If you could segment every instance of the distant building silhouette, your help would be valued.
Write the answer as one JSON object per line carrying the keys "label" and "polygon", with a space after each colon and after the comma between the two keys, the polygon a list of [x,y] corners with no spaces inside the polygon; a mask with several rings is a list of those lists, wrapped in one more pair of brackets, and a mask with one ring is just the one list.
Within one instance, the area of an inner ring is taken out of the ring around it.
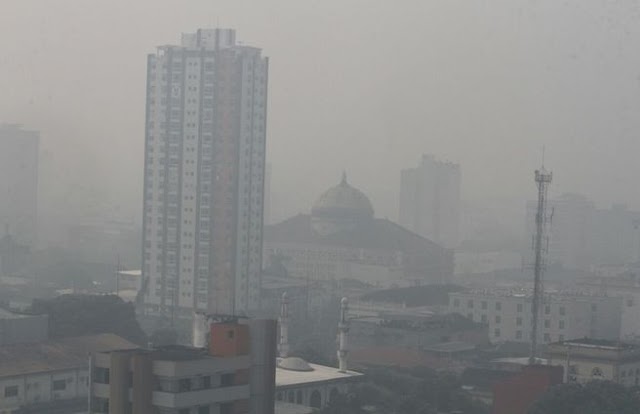
{"label": "distant building silhouette", "polygon": [[400,207],[399,223],[403,226],[420,235],[448,248],[454,248],[458,246],[459,240],[460,214],[460,166],[449,162],[444,162],[437,160],[431,155],[423,155],[419,167],[406,169],[401,172]]}
{"label": "distant building silhouette", "polygon": [[0,124],[0,231],[4,231],[7,225],[11,234],[17,243],[32,247],[34,246],[37,238],[37,200],[38,176],[39,132],[26,130],[17,125]]}

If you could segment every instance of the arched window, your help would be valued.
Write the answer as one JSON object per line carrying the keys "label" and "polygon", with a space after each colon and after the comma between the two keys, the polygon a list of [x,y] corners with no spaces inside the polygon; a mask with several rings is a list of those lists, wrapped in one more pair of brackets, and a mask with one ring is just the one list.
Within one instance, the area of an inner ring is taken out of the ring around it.
{"label": "arched window", "polygon": [[318,390],[314,390],[311,395],[310,399],[309,404],[312,408],[321,408],[321,403],[322,405],[321,399],[321,395],[319,391]]}
{"label": "arched window", "polygon": [[334,388],[331,389],[329,396],[329,401],[332,402],[338,397],[339,393],[338,389],[334,387]]}
{"label": "arched window", "polygon": [[298,404],[302,404],[303,402],[303,394],[302,390],[298,390],[296,394],[296,403]]}

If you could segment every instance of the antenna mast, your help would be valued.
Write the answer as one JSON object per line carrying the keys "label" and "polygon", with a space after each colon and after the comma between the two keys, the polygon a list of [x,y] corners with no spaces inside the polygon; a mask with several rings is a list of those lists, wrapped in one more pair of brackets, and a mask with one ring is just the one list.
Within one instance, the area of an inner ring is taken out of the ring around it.
{"label": "antenna mast", "polygon": [[552,180],[552,173],[545,170],[544,166],[539,170],[535,170],[535,179],[538,189],[538,197],[536,217],[536,231],[534,243],[535,260],[534,269],[534,291],[532,303],[532,318],[531,347],[529,361],[529,365],[536,364],[538,340],[538,326],[540,310],[543,300],[544,293],[543,278],[545,267],[545,259],[544,254],[546,250],[544,243],[546,239],[545,233],[547,222],[547,215],[546,211],[547,205],[547,193],[548,187]]}

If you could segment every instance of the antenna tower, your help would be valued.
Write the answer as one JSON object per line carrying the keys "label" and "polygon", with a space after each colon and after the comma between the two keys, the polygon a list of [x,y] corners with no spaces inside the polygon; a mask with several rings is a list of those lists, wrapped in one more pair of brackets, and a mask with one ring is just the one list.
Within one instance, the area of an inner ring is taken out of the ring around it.
{"label": "antenna tower", "polygon": [[540,170],[535,170],[535,179],[538,189],[538,197],[536,217],[536,230],[534,242],[535,263],[534,264],[534,291],[532,305],[532,316],[531,347],[530,351],[529,364],[531,365],[536,364],[538,339],[538,326],[540,310],[543,300],[544,293],[543,278],[545,267],[546,239],[545,232],[548,223],[547,208],[547,193],[548,187],[552,180],[552,173],[545,170],[543,165]]}

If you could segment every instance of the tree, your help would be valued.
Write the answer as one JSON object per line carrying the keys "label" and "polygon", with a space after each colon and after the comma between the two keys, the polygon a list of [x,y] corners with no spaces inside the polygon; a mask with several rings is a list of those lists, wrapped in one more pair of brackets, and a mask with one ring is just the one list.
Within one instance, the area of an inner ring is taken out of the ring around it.
{"label": "tree", "polygon": [[583,385],[574,383],[562,384],[552,388],[539,399],[529,410],[529,414],[634,414],[640,412],[640,399],[637,390],[629,389],[610,381],[594,381]]}
{"label": "tree", "polygon": [[363,413],[428,414],[459,412],[466,414],[484,414],[488,413],[487,407],[480,403],[474,401],[468,393],[462,389],[458,378],[452,374],[440,373],[424,368],[418,368],[410,370],[390,369],[373,369],[366,373],[367,381],[354,387],[351,394],[336,399],[322,412],[328,414],[359,414]]}
{"label": "tree", "polygon": [[31,311],[37,314],[47,314],[49,318],[49,335],[53,338],[60,338],[105,333],[113,333],[139,345],[145,345],[147,341],[146,336],[140,327],[135,317],[135,311],[132,303],[126,303],[116,295],[63,295],[53,299],[43,300],[34,300]]}

